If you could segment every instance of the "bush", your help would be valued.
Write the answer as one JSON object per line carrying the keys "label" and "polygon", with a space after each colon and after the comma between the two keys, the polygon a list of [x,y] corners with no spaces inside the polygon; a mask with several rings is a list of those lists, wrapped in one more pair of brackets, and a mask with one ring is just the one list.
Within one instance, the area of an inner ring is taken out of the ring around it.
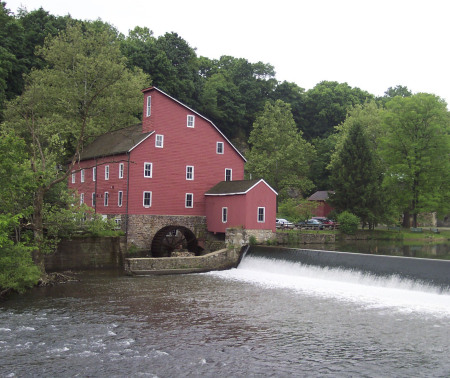
{"label": "bush", "polygon": [[337,219],[339,224],[339,228],[342,233],[350,235],[355,234],[356,231],[360,222],[360,218],[355,215],[347,211],[344,211],[339,215]]}
{"label": "bush", "polygon": [[249,238],[249,244],[251,245],[255,245],[257,244],[257,240],[255,236],[253,235],[252,234]]}

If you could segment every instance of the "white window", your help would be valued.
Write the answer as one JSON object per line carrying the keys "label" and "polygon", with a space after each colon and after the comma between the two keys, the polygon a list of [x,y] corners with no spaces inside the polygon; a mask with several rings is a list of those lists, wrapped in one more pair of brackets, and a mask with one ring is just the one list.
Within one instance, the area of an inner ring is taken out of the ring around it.
{"label": "white window", "polygon": [[223,154],[224,152],[224,143],[222,142],[217,142],[216,146],[216,150],[217,154]]}
{"label": "white window", "polygon": [[83,168],[80,172],[81,182],[84,183],[85,181],[85,171]]}
{"label": "white window", "polygon": [[151,207],[152,197],[152,192],[148,191],[144,191],[143,194],[143,206],[147,208],[150,207]]}
{"label": "white window", "polygon": [[92,194],[92,200],[91,198],[92,204],[92,206],[95,207],[96,203],[96,195],[94,191]]}
{"label": "white window", "polygon": [[115,224],[115,228],[120,230],[121,226],[122,221],[120,215],[118,218],[117,216],[114,220]]}
{"label": "white window", "polygon": [[97,167],[93,167],[92,173],[93,181],[97,181],[96,180]]}
{"label": "white window", "polygon": [[84,202],[84,193],[81,193],[80,196],[80,204],[81,206]]}
{"label": "white window", "polygon": [[232,169],[227,168],[226,170],[225,168],[225,181],[232,181]]}
{"label": "white window", "polygon": [[186,166],[186,180],[194,180],[194,166]]}
{"label": "white window", "polygon": [[118,193],[118,206],[121,207],[123,203],[123,193],[124,192],[120,191]]}
{"label": "white window", "polygon": [[73,184],[76,183],[76,173],[74,172],[72,172],[72,182]]}
{"label": "white window", "polygon": [[193,115],[187,115],[187,127],[189,127],[194,128],[195,126],[195,116]]}
{"label": "white window", "polygon": [[146,162],[144,164],[144,177],[151,178],[152,176],[152,163]]}
{"label": "white window", "polygon": [[146,108],[146,117],[150,117],[151,113],[151,96],[149,96],[147,97]]}
{"label": "white window", "polygon": [[188,208],[193,208],[193,194],[191,193],[186,193],[185,202],[185,207]]}
{"label": "white window", "polygon": [[119,166],[119,179],[122,179],[124,176],[124,163],[120,163]]}
{"label": "white window", "polygon": [[265,221],[265,208],[263,207],[258,207],[258,211],[257,218],[258,223],[264,223]]}
{"label": "white window", "polygon": [[159,134],[156,134],[155,143],[155,147],[159,148],[163,148],[164,138],[164,136]]}
{"label": "white window", "polygon": [[223,223],[227,223],[228,208],[227,207],[223,207],[222,210],[222,221]]}
{"label": "white window", "polygon": [[106,165],[105,168],[105,180],[109,180],[109,165]]}
{"label": "white window", "polygon": [[106,192],[104,194],[104,205],[105,207],[108,206],[109,198],[109,194],[110,193]]}

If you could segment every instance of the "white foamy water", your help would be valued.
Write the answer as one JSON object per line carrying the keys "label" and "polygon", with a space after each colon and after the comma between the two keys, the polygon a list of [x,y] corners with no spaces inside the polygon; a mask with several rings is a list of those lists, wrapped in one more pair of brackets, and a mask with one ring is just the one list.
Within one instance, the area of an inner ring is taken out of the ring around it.
{"label": "white foamy water", "polygon": [[397,276],[381,277],[357,271],[304,265],[298,262],[275,260],[260,257],[248,256],[242,261],[237,269],[210,273],[224,278],[246,282],[269,288],[284,288],[310,295],[358,303],[370,307],[386,307],[395,308],[401,311],[416,311],[446,316],[450,316],[450,290],[440,288]]}

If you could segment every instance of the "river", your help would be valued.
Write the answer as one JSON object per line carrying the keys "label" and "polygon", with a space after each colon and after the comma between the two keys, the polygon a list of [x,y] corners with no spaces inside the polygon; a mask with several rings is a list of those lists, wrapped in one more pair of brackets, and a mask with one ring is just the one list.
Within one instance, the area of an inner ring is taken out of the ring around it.
{"label": "river", "polygon": [[119,273],[87,272],[79,274],[80,282],[38,289],[21,296],[16,296],[0,305],[0,377],[98,376],[203,377],[303,376],[338,377],[360,376],[369,377],[391,376],[402,377],[450,377],[450,290],[394,277],[376,277],[353,271],[307,266],[294,261],[272,260],[250,254],[244,257],[238,268],[220,272],[172,276],[126,277]]}

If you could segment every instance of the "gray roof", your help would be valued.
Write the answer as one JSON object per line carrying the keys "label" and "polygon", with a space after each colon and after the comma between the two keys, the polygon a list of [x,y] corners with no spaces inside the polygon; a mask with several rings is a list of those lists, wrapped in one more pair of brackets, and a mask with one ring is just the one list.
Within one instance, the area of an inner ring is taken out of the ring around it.
{"label": "gray roof", "polygon": [[335,193],[332,191],[318,191],[316,192],[308,198],[308,200],[315,201],[326,201],[329,197],[329,193]]}
{"label": "gray roof", "polygon": [[260,182],[264,182],[269,188],[277,194],[265,181],[261,179],[255,180],[247,180],[225,181],[220,182],[204,194],[206,195],[229,195],[244,194],[246,193]]}
{"label": "gray roof", "polygon": [[106,133],[97,138],[83,149],[80,155],[80,160],[85,160],[127,153],[153,133],[154,132],[142,133],[142,124],[140,123],[129,127]]}

